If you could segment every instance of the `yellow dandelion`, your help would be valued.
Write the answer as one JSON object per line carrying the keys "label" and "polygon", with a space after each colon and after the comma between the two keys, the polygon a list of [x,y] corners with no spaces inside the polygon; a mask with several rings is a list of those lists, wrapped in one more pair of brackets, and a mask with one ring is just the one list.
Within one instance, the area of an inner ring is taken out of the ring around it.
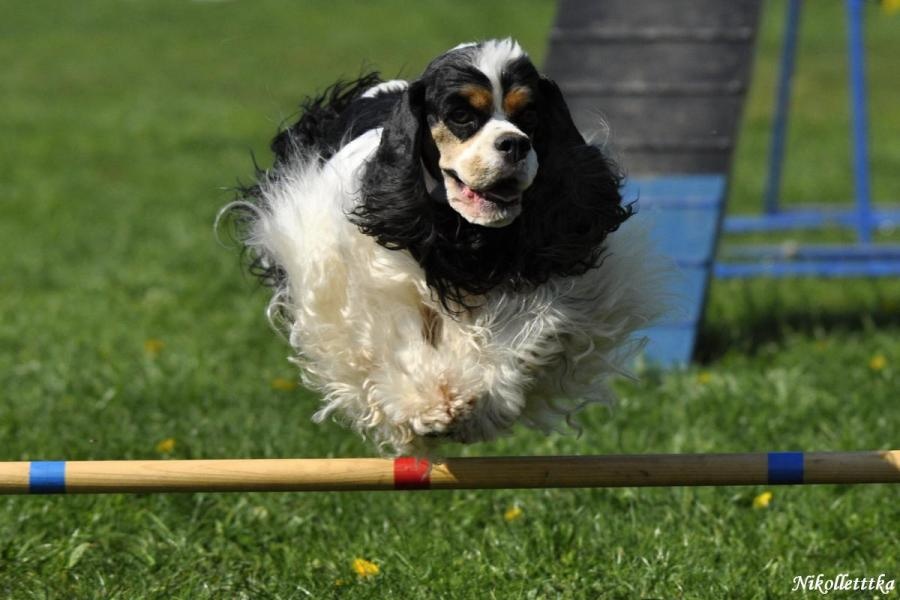
{"label": "yellow dandelion", "polygon": [[358,576],[363,578],[372,577],[378,574],[380,570],[378,566],[374,563],[362,558],[355,558],[352,563],[352,568]]}
{"label": "yellow dandelion", "polygon": [[347,584],[346,580],[339,578],[334,580],[334,586],[337,587],[341,587]]}
{"label": "yellow dandelion", "polygon": [[712,380],[712,374],[708,372],[704,371],[697,374],[697,383],[704,385],[709,384]]}
{"label": "yellow dandelion", "polygon": [[159,441],[155,446],[156,452],[162,454],[167,454],[171,453],[174,449],[176,445],[176,440],[171,437]]}
{"label": "yellow dandelion", "polygon": [[887,14],[892,14],[900,11],[900,0],[882,0],[882,5],[883,11]]}
{"label": "yellow dandelion", "polygon": [[773,497],[773,493],[769,491],[765,491],[758,495],[753,499],[752,505],[754,509],[764,509],[768,507]]}
{"label": "yellow dandelion", "polygon": [[145,340],[143,346],[145,353],[153,357],[159,354],[165,346],[165,343],[161,340],[153,338]]}
{"label": "yellow dandelion", "polygon": [[830,349],[830,340],[822,338],[824,339],[819,339],[815,342],[815,346],[817,350],[824,351]]}
{"label": "yellow dandelion", "polygon": [[503,517],[506,522],[512,522],[522,518],[524,513],[522,509],[517,505],[513,505],[508,508],[504,513]]}
{"label": "yellow dandelion", "polygon": [[870,370],[875,371],[880,371],[884,369],[887,365],[887,361],[886,357],[882,354],[876,354],[871,358],[869,362],[869,366]]}
{"label": "yellow dandelion", "polygon": [[291,391],[295,390],[298,386],[296,382],[292,380],[284,378],[274,378],[271,383],[272,388],[279,391]]}

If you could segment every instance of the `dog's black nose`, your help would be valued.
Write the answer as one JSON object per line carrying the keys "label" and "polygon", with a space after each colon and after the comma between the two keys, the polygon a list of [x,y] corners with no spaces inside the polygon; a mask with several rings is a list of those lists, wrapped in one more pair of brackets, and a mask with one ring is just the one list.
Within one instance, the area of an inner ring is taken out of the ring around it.
{"label": "dog's black nose", "polygon": [[531,143],[528,137],[516,134],[509,134],[499,137],[495,142],[495,148],[501,153],[505,155],[506,159],[513,163],[518,162],[526,157],[531,148]]}

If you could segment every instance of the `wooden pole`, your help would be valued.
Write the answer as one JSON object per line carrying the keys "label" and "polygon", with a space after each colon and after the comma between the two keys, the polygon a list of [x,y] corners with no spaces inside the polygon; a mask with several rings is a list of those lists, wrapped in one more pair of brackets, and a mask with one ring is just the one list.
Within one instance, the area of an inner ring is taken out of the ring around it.
{"label": "wooden pole", "polygon": [[698,454],[453,458],[433,464],[424,459],[406,458],[389,459],[373,458],[106,461],[41,461],[0,463],[0,494],[244,491],[343,491],[362,490],[544,488],[656,486],[700,486],[859,483],[900,483],[900,450],[860,452],[782,452],[739,454]]}

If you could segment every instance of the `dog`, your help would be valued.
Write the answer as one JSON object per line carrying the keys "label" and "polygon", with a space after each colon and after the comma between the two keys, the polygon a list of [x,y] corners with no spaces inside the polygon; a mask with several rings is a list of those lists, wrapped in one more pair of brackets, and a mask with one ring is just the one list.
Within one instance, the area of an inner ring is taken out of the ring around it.
{"label": "dog", "polygon": [[611,399],[607,376],[620,372],[641,343],[634,335],[659,313],[651,284],[654,265],[642,236],[616,230],[635,212],[620,196],[622,178],[615,164],[578,132],[558,85],[540,74],[518,42],[505,38],[459,45],[434,59],[415,81],[383,80],[375,73],[337,84],[302,104],[300,118],[272,141],[274,164],[223,211],[236,217],[240,239],[251,258],[250,270],[274,290],[267,316],[285,331],[306,386],[324,397],[314,421],[335,417],[364,436],[384,452],[430,454],[445,440],[466,443],[491,440],[520,422],[550,433],[586,403]]}

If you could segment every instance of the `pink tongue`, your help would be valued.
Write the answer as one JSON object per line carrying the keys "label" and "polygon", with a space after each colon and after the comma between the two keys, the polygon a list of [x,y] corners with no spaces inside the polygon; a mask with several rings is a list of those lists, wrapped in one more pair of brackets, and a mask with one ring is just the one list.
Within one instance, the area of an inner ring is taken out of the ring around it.
{"label": "pink tongue", "polygon": [[464,185],[462,189],[462,192],[465,197],[471,200],[479,199],[484,201],[485,197],[473,190],[469,187]]}

